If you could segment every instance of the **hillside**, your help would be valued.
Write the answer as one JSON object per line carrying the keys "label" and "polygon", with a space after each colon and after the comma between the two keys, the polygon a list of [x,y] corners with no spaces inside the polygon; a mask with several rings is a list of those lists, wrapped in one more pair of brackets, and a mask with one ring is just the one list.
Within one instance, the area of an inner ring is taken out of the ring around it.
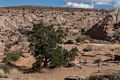
{"label": "hillside", "polygon": [[[8,46],[10,45],[11,47],[16,45],[20,45],[19,48],[24,48],[24,52],[28,50],[26,46],[28,45],[26,36],[21,34],[19,31],[22,30],[30,30],[32,27],[32,22],[37,21],[42,21],[46,24],[50,25],[54,25],[55,28],[59,27],[63,27],[67,32],[67,35],[65,40],[75,40],[80,34],[81,36],[81,29],[89,30],[87,29],[89,29],[108,15],[112,15],[113,16],[113,20],[112,23],[114,23],[116,22],[116,13],[118,12],[117,10],[109,9],[88,9],[66,8],[62,8],[44,7],[34,7],[26,6],[22,6],[20,7],[6,7],[0,8],[0,31],[1,35],[0,42],[2,42],[2,44]],[[117,17],[119,19],[120,16]]]}
{"label": "hillside", "polygon": [[[48,70],[44,70],[48,72],[45,73],[31,74],[22,74],[16,77],[16,72],[14,77],[14,75],[10,75],[8,76],[16,79],[14,80],[17,80],[17,78],[26,77],[29,79],[27,80],[32,80],[38,77],[39,78],[49,80],[49,77],[51,77],[51,80],[56,80],[56,76],[55,78],[54,75],[59,76],[59,80],[63,80],[66,76],[73,75],[73,74],[78,75],[82,77],[87,77],[94,73],[106,71],[110,72],[113,70],[118,70],[120,65],[117,64],[113,62],[103,62],[108,60],[113,59],[115,55],[119,56],[120,47],[119,42],[120,44],[120,35],[119,37],[120,31],[120,10],[116,9],[90,9],[76,8],[52,7],[32,6],[20,6],[16,7],[1,7],[0,10],[0,63],[1,63],[5,53],[7,52],[18,51],[22,51],[24,54],[14,63],[11,63],[18,67],[23,68],[27,66],[27,68],[32,67],[32,65],[35,61],[34,57],[29,54],[30,53],[28,38],[25,34],[26,31],[31,31],[33,27],[33,23],[41,21],[46,25],[53,25],[55,29],[61,27],[63,27],[62,28],[66,34],[63,39],[63,43],[61,44],[56,44],[61,46],[69,51],[71,49],[75,47],[79,50],[79,54],[75,59],[74,64],[79,63],[76,65],[81,64],[78,66],[82,67],[81,69],[77,67],[65,68],[62,67],[54,69],[53,72]],[[93,62],[97,59],[95,58],[100,58],[101,60],[101,67],[99,67]],[[87,61],[86,65],[82,64],[85,63],[83,61]],[[116,68],[113,67],[115,66]],[[63,75],[58,75],[61,74]],[[31,79],[28,78],[30,77]],[[38,80],[40,79],[35,79]]]}

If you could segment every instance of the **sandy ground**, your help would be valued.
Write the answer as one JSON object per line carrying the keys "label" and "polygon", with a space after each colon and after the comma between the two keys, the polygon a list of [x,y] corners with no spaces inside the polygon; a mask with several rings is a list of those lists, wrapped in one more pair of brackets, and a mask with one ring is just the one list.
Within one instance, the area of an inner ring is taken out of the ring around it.
{"label": "sandy ground", "polygon": [[22,74],[9,75],[9,79],[10,78],[13,80],[64,80],[64,78],[72,75],[79,76],[80,78],[84,78],[89,76],[93,74],[100,73],[105,74],[109,74],[111,71],[116,70],[120,70],[120,65],[113,63],[111,63],[107,64],[109,63],[105,63],[99,67],[98,68],[96,64],[94,65],[86,65],[81,68],[81,69],[77,67],[65,68],[62,67],[54,69],[54,70],[43,72],[45,73],[36,73]]}

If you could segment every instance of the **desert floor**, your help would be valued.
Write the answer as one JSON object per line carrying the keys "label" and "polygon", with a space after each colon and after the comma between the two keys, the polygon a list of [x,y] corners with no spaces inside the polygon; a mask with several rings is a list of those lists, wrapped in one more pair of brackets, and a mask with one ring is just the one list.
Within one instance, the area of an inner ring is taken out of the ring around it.
{"label": "desert floor", "polygon": [[120,64],[112,63],[108,63],[108,62],[106,63],[101,63],[101,66],[99,67],[98,68],[97,64],[89,65],[89,64],[82,66],[82,68],[75,67],[67,68],[60,67],[53,70],[43,70],[46,72],[40,73],[34,73],[24,74],[16,73],[9,75],[9,78],[7,79],[0,79],[1,80],[64,80],[65,77],[72,76],[72,75],[79,76],[81,78],[85,78],[93,74],[107,74],[111,73],[111,72],[116,70],[120,70]]}

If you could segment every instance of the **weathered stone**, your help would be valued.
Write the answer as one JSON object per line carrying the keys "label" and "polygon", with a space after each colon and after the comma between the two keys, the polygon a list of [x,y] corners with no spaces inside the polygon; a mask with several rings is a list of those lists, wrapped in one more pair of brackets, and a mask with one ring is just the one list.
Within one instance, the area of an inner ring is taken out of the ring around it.
{"label": "weathered stone", "polygon": [[32,68],[32,67],[36,60],[35,59],[32,55],[27,56],[29,55],[26,56],[28,57],[22,57],[14,62],[12,62],[10,63],[22,69],[28,69]]}
{"label": "weathered stone", "polygon": [[89,35],[93,38],[96,39],[107,40],[111,40],[113,33],[113,19],[112,15],[110,15],[106,16],[105,18],[102,18],[104,19],[94,25],[93,26],[93,27],[88,30],[87,33]]}

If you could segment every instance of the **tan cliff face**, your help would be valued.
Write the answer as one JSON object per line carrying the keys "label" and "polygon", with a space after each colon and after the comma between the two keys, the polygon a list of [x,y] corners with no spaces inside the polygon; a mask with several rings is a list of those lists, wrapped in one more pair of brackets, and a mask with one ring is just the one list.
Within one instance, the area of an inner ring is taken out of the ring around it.
{"label": "tan cliff face", "polygon": [[[63,27],[64,29],[68,29],[67,35],[66,38],[67,40],[71,39],[73,40],[77,38],[75,37],[78,37],[81,32],[80,33],[81,28],[90,29],[94,25],[105,18],[108,14],[112,14],[113,15],[115,14],[115,10],[109,9],[83,9],[65,8],[61,8],[37,7],[31,7],[27,6],[29,7],[14,7],[4,8],[0,8],[0,42],[4,43],[6,48],[4,49],[7,51],[21,50],[26,53],[29,51],[28,44],[29,46],[28,40],[27,42],[27,38],[25,35],[21,34],[19,30],[30,30],[32,27],[32,22],[40,20],[49,25],[53,24],[52,25],[57,28],[58,27]],[[113,18],[113,21],[109,21],[109,20],[106,22],[104,21],[106,25],[107,22],[106,29],[107,27],[106,32],[109,31],[107,32],[111,31],[109,29],[111,28],[107,28],[109,24],[112,28],[112,23],[117,19]],[[102,37],[102,34],[101,35]]]}

